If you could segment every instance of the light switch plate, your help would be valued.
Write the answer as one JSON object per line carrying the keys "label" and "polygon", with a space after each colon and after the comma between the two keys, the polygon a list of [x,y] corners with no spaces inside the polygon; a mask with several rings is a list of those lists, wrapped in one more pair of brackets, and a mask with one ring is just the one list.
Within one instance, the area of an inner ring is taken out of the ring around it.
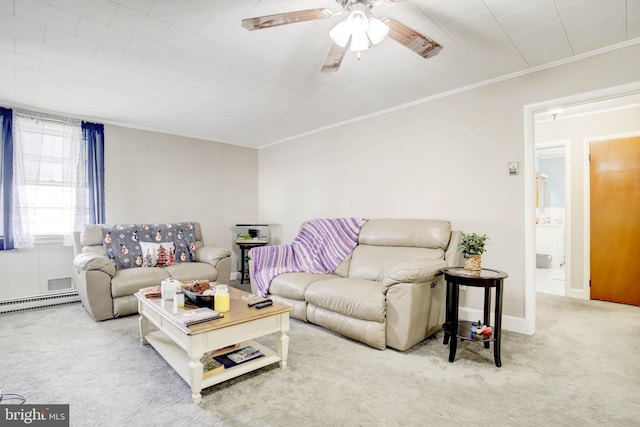
{"label": "light switch plate", "polygon": [[518,175],[519,170],[518,163],[517,161],[513,161],[508,163],[508,167],[509,175]]}

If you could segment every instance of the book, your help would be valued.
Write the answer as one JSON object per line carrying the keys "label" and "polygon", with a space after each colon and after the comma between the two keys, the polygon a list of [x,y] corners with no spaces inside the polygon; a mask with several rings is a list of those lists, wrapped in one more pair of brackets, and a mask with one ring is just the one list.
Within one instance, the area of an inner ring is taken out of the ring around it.
{"label": "book", "polygon": [[214,351],[204,354],[200,361],[203,365],[203,378],[207,378],[216,374],[225,369],[225,366],[221,363],[214,359],[213,355]]}
{"label": "book", "polygon": [[221,313],[206,307],[195,309],[182,311],[174,316],[186,326],[194,325],[195,324],[218,319],[224,317]]}

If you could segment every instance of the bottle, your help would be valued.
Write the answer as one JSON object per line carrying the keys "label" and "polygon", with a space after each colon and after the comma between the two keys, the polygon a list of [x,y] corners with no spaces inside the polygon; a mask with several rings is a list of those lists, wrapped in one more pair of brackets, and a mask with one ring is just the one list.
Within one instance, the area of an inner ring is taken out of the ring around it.
{"label": "bottle", "polygon": [[179,293],[174,294],[173,299],[173,314],[178,313],[178,309],[180,308],[184,308],[184,301],[185,303],[184,294],[181,292]]}
{"label": "bottle", "polygon": [[181,291],[178,292],[174,295],[174,299],[175,303],[178,308],[184,308],[185,302],[185,296]]}
{"label": "bottle", "polygon": [[228,285],[217,285],[214,297],[214,309],[217,311],[222,313],[230,311],[230,297],[228,291]]}

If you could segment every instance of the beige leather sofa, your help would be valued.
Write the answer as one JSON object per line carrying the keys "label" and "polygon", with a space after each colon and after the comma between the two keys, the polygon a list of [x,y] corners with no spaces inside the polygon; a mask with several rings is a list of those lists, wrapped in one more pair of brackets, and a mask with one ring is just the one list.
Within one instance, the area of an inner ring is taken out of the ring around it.
{"label": "beige leather sofa", "polygon": [[[461,254],[456,250],[461,237],[461,231],[452,231],[450,222],[439,220],[405,219],[377,219],[366,221],[360,232],[357,246],[352,252],[332,274],[318,274],[302,272],[280,274],[271,281],[269,295],[272,300],[293,306],[291,317],[316,324],[378,349],[383,349],[387,346],[404,351],[442,328],[444,318],[446,299],[446,285],[441,271],[442,267],[462,265]],[[257,292],[253,281],[253,266],[250,262],[252,290]]]}
{"label": "beige leather sofa", "polygon": [[137,301],[133,294],[143,287],[160,285],[161,281],[170,277],[183,281],[204,279],[229,284],[231,261],[229,249],[204,245],[200,225],[194,222],[195,236],[195,261],[160,267],[152,267],[117,269],[112,261],[106,256],[102,243],[103,238],[101,225],[86,225],[82,232],[74,233],[74,248],[75,254],[72,270],[72,278],[78,291],[82,304],[89,314],[97,321],[137,314]]}

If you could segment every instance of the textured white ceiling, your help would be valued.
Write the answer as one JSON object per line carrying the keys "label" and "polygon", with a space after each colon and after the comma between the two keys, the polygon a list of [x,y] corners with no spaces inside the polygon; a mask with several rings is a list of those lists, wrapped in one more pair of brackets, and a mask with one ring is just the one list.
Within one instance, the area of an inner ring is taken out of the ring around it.
{"label": "textured white ceiling", "polygon": [[372,10],[377,17],[391,16],[444,45],[438,56],[426,60],[389,38],[362,55],[361,61],[348,52],[338,73],[323,74],[319,71],[331,44],[328,32],[343,16],[249,32],[239,26],[243,18],[320,7],[339,9],[335,0],[0,0],[0,105],[22,107],[105,122],[252,147],[258,147],[341,122],[473,84],[533,68],[620,43],[640,41],[640,0],[410,0],[395,6],[377,6]]}

